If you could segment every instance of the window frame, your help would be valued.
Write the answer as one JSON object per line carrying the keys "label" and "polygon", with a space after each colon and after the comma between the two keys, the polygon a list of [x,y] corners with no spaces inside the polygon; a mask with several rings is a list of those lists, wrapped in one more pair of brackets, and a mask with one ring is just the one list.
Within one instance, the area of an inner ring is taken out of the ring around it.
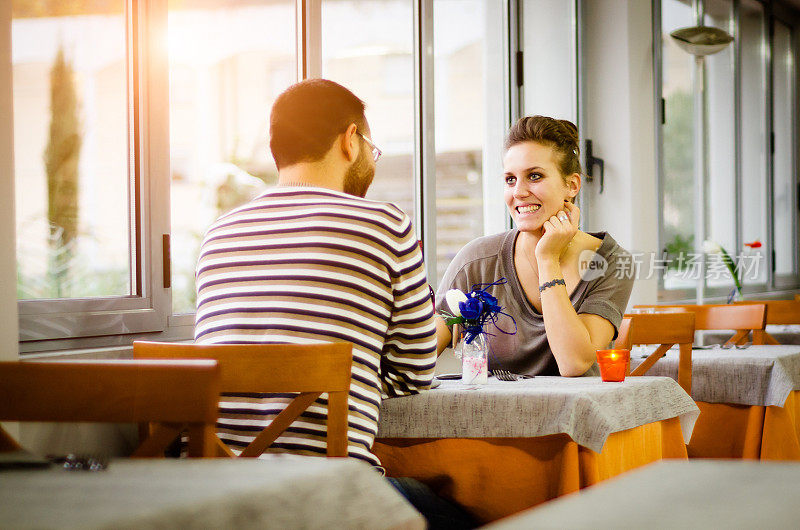
{"label": "window frame", "polygon": [[163,189],[168,187],[169,163],[168,142],[168,118],[163,115],[164,103],[158,95],[169,89],[165,58],[149,49],[148,44],[156,41],[164,28],[166,3],[149,0],[127,0],[125,13],[129,110],[129,201],[131,206],[128,236],[131,240],[131,284],[136,294],[105,297],[33,300],[18,300],[20,351],[24,353],[84,345],[91,346],[117,344],[116,335],[164,331],[167,326],[167,315],[170,298],[164,283],[162,234],[168,234],[168,220],[163,217],[164,205],[169,203]]}

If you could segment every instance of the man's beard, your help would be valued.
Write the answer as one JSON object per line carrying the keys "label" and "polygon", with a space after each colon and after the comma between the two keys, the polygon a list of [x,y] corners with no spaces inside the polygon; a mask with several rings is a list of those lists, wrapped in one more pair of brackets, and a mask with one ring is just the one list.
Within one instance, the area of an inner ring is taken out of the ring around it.
{"label": "man's beard", "polygon": [[348,169],[344,177],[343,188],[343,192],[359,197],[364,197],[373,180],[375,171],[374,167],[367,161],[366,154],[366,150],[362,147],[357,158]]}

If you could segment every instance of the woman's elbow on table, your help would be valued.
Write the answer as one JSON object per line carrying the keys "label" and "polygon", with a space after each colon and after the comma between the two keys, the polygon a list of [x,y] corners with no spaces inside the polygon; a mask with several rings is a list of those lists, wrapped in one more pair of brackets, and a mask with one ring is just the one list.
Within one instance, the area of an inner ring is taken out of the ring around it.
{"label": "woman's elbow on table", "polygon": [[587,360],[573,359],[568,363],[559,363],[558,366],[560,375],[564,377],[579,377],[584,375],[594,364],[594,359]]}

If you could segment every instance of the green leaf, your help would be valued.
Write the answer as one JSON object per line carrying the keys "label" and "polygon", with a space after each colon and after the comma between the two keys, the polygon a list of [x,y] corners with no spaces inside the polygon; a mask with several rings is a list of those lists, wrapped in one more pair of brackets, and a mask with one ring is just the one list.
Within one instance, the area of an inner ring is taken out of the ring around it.
{"label": "green leaf", "polygon": [[720,246],[720,250],[722,255],[723,261],[726,265],[729,271],[737,289],[740,294],[742,289],[734,261],[724,248]]}

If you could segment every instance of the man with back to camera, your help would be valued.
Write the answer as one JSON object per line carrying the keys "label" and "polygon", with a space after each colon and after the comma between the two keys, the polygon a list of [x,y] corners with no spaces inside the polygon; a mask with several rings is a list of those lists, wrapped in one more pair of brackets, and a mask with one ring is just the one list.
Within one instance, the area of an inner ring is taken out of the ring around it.
{"label": "man with back to camera", "polygon": [[[353,343],[353,362],[348,419],[348,455],[381,466],[371,449],[377,429],[379,407],[381,398],[415,394],[430,387],[436,360],[436,342],[432,303],[420,252],[409,216],[392,204],[364,199],[381,152],[371,140],[363,102],[345,88],[329,80],[313,79],[292,85],[275,100],[270,117],[270,146],[279,174],[277,186],[219,218],[205,234],[197,267],[197,304],[195,339],[198,344],[232,343],[307,343],[347,341]],[[237,454],[287,405],[285,396],[222,396],[217,430],[220,438]],[[317,400],[267,451],[324,456],[326,402]],[[426,517],[437,526],[435,518],[452,527],[461,514],[414,480],[401,479],[392,483],[417,506],[421,497]]]}

